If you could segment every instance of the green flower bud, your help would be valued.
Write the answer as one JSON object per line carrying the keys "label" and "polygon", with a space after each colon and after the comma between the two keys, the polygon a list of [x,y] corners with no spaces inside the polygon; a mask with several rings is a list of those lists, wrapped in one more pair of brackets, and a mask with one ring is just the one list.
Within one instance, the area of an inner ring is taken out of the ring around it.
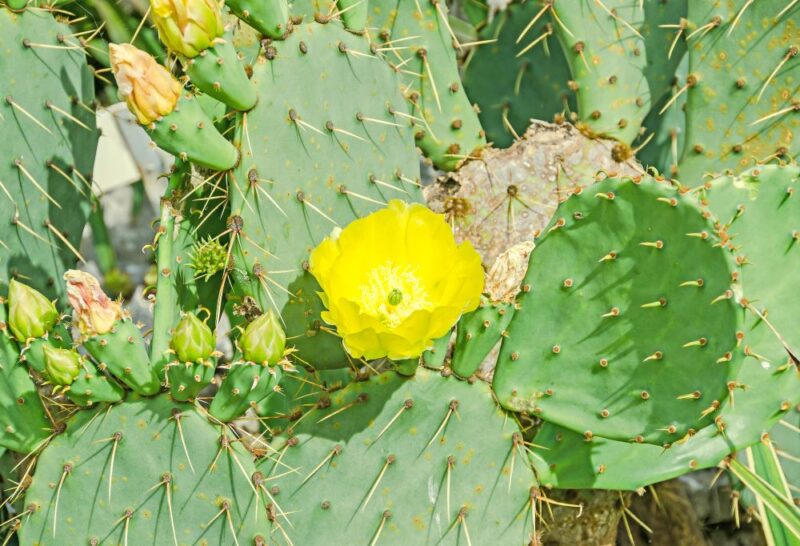
{"label": "green flower bud", "polygon": [[209,358],[215,349],[215,337],[211,329],[193,313],[186,313],[178,324],[174,331],[171,342],[171,347],[175,352],[180,362],[198,362]]}
{"label": "green flower bud", "polygon": [[59,314],[54,304],[38,291],[26,285],[15,280],[11,280],[9,284],[9,307],[8,324],[17,341],[24,342],[32,338],[40,338],[49,332],[57,322]]}
{"label": "green flower bud", "polygon": [[75,379],[79,376],[81,368],[81,356],[74,350],[56,348],[50,345],[44,345],[45,370],[51,382],[58,385],[71,385]]}
{"label": "green flower bud", "polygon": [[191,266],[194,270],[196,278],[202,277],[206,282],[214,275],[225,268],[228,263],[228,251],[226,246],[221,244],[218,239],[212,239],[208,239],[195,245],[193,249]]}
{"label": "green flower bud", "polygon": [[270,310],[253,320],[245,329],[239,341],[244,356],[247,361],[263,364],[274,365],[283,358],[286,336],[275,314]]}

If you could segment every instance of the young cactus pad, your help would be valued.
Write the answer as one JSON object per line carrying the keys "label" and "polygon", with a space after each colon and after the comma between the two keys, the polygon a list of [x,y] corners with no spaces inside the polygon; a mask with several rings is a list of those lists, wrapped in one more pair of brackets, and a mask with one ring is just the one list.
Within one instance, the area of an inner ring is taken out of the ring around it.
{"label": "young cactus pad", "polygon": [[590,437],[599,436],[626,441],[670,444],[713,422],[714,412],[728,395],[727,382],[735,380],[742,357],[735,350],[742,320],[732,285],[733,262],[713,237],[713,227],[696,206],[665,183],[648,178],[608,179],[577,191],[562,204],[536,244],[515,313],[502,347],[493,384],[502,405],[518,411],[526,411]]}
{"label": "young cactus pad", "polygon": [[[279,455],[261,460],[259,467],[264,479],[280,488],[273,525],[284,532],[272,532],[279,544],[302,544],[306,546],[329,544],[514,544],[531,533],[530,488],[536,481],[525,457],[525,448],[519,427],[494,402],[489,386],[479,381],[473,385],[421,368],[413,378],[405,379],[390,371],[333,393],[329,407],[314,409],[287,435],[276,437],[272,443]],[[286,472],[286,468],[302,468],[297,472]]]}

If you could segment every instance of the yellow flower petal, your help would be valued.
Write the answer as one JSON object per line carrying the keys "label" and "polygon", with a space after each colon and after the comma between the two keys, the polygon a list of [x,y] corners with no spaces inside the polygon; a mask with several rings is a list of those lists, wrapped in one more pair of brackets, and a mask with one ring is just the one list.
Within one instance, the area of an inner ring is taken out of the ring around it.
{"label": "yellow flower petal", "polygon": [[327,309],[321,316],[326,322],[335,326],[347,351],[356,358],[374,359],[386,357],[396,360],[416,357],[432,345],[435,339],[446,334],[463,313],[474,310],[479,304],[484,278],[480,257],[469,242],[457,245],[443,216],[434,213],[422,205],[393,200],[383,209],[353,222],[334,236],[325,239],[311,254],[310,269],[323,291],[320,296]]}

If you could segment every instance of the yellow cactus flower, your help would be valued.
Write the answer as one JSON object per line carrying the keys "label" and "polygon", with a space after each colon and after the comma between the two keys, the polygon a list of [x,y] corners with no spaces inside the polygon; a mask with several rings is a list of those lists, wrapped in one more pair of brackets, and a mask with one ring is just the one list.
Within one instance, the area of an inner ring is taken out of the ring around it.
{"label": "yellow cactus flower", "polygon": [[142,125],[148,125],[169,114],[174,110],[183,88],[176,78],[150,55],[129,44],[109,44],[111,66],[117,82],[120,98],[126,101],[130,110]]}
{"label": "yellow cactus flower", "polygon": [[74,322],[83,336],[92,336],[109,332],[119,320],[124,317],[120,303],[110,299],[102,290],[97,279],[91,274],[76,270],[68,270],[64,275],[67,285],[67,297],[73,309]]}
{"label": "yellow cactus flower", "polygon": [[319,294],[327,308],[321,315],[327,323],[335,325],[347,351],[354,357],[370,359],[385,357],[395,360],[417,357],[432,345],[433,340],[446,334],[462,314],[473,310],[478,306],[484,283],[484,276],[480,257],[468,241],[457,246],[450,228],[443,217],[418,204],[409,204],[393,199],[386,208],[353,222],[336,235],[326,238],[310,255],[310,270],[324,291]]}
{"label": "yellow cactus flower", "polygon": [[224,26],[222,20],[220,6],[216,0],[150,0],[152,17],[160,38],[171,50],[186,57],[193,58],[206,49],[214,45],[214,41],[224,33]]}

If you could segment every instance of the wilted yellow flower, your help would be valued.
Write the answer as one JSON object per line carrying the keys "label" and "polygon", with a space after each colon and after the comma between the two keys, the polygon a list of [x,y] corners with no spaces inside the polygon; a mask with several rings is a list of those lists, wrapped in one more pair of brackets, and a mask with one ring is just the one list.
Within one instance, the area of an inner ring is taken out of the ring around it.
{"label": "wilted yellow flower", "polygon": [[97,279],[91,274],[76,270],[69,270],[64,274],[64,278],[67,282],[67,296],[74,311],[73,315],[75,323],[82,335],[90,336],[109,332],[116,323],[124,317],[120,303],[112,300],[103,292]]}
{"label": "wilted yellow flower", "polygon": [[327,238],[311,253],[310,270],[324,291],[319,294],[327,308],[322,314],[322,319],[335,326],[351,356],[371,359],[386,357],[396,360],[415,357],[431,346],[433,340],[446,334],[462,313],[474,310],[478,306],[484,283],[484,276],[480,257],[469,242],[457,245],[445,219],[421,205],[392,200],[386,208],[351,223],[336,236]]}
{"label": "wilted yellow flower", "polygon": [[120,98],[126,101],[130,110],[137,118],[140,124],[147,125],[169,114],[174,110],[182,91],[182,86],[165,67],[161,65],[150,55],[129,44],[109,44],[111,66],[117,82]]}
{"label": "wilted yellow flower", "polygon": [[224,34],[224,28],[221,16],[220,7],[216,0],[150,0],[152,16],[160,38],[171,50],[190,58],[197,56],[204,50],[214,45],[214,40]]}

